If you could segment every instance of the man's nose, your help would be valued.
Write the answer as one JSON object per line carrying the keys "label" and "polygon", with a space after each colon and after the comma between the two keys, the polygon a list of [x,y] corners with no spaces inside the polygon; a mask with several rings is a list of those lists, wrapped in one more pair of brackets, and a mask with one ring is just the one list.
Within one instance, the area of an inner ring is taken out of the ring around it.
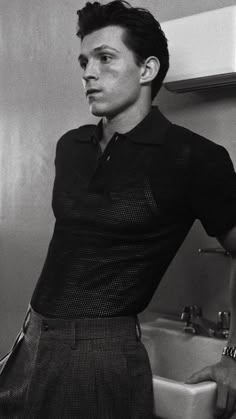
{"label": "man's nose", "polygon": [[98,70],[98,68],[95,62],[91,61],[92,62],[88,62],[82,76],[85,81],[89,80],[90,79],[98,79],[99,75]]}

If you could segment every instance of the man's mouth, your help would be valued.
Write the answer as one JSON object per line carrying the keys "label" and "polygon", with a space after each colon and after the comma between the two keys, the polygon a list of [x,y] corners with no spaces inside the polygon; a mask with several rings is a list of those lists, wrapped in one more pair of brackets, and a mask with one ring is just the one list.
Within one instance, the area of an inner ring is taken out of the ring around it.
{"label": "man's mouth", "polygon": [[101,92],[101,90],[95,89],[91,89],[93,88],[89,89],[86,91],[86,96],[97,93]]}

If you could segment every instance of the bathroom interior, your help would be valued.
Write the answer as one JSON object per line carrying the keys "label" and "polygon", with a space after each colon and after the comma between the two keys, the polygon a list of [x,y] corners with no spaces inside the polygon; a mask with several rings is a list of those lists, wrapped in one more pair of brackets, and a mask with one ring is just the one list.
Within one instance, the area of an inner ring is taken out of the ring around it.
{"label": "bathroom interior", "polygon": [[[1,102],[0,143],[1,147],[0,162],[0,218],[1,224],[0,247],[0,267],[1,271],[0,294],[0,358],[8,351],[20,329],[31,296],[45,259],[54,224],[51,200],[54,172],[55,146],[60,136],[70,129],[86,123],[97,123],[97,119],[89,114],[81,83],[78,61],[79,41],[75,34],[77,17],[76,10],[84,6],[85,0],[43,0],[39,2],[30,0],[1,0],[0,27],[0,52],[1,56],[0,87]],[[155,339],[177,345],[181,354],[183,341],[189,357],[187,363],[192,364],[200,347],[212,348],[212,358],[207,358],[201,353],[199,362],[214,362],[221,352],[224,340],[206,336],[194,336],[190,333],[186,334],[182,314],[185,307],[197,306],[201,308],[203,317],[213,322],[219,321],[219,312],[229,312],[229,301],[228,288],[230,268],[230,257],[222,251],[216,239],[208,236],[200,223],[196,221],[154,295],[148,307],[139,315],[144,342],[155,365]],[[179,93],[170,91],[164,85],[154,102],[172,122],[186,127],[226,147],[236,168],[236,82],[229,87],[224,85]],[[130,5],[148,8],[163,26],[173,20],[234,6],[236,0],[130,0]],[[212,419],[211,408],[215,390],[214,382],[188,387],[180,384],[185,378],[177,376],[166,375],[167,379],[156,383],[163,391],[163,398],[183,396],[183,401],[179,402],[180,410],[173,419],[184,419],[183,410],[188,411],[186,419],[195,419],[192,404],[200,403],[204,408],[201,419]],[[172,419],[171,412],[163,412],[162,419]],[[170,363],[171,355],[167,355],[166,368],[171,369]],[[200,38],[204,35],[200,30],[194,34]],[[198,249],[218,249],[215,253]],[[153,373],[158,377],[158,367]],[[209,49],[209,55],[217,52]],[[236,44],[232,46],[236,55]],[[236,26],[236,11],[234,22]],[[204,399],[206,393],[210,396]]]}

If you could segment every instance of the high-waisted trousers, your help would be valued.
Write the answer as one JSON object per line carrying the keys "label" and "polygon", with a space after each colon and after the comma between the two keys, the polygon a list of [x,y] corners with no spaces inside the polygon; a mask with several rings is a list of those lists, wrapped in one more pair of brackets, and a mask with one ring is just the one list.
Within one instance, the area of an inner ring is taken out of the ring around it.
{"label": "high-waisted trousers", "polygon": [[154,407],[152,375],[148,354],[141,340],[141,330],[137,315],[105,318],[83,318],[74,320],[54,319],[42,316],[29,307],[22,329],[9,353],[0,362],[0,418],[17,419],[121,419],[154,419]]}

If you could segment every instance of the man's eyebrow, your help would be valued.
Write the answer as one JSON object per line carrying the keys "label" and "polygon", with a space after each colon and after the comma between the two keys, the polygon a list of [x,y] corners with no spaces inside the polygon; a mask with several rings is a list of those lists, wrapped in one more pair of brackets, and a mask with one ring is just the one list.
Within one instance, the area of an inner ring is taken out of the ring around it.
{"label": "man's eyebrow", "polygon": [[115,48],[105,44],[104,44],[100,46],[95,48],[94,51],[98,52],[103,50],[106,49],[110,49],[115,51],[119,53],[121,52]]}
{"label": "man's eyebrow", "polygon": [[[95,50],[92,51],[99,52],[100,52],[106,49],[109,49],[119,53],[121,52],[115,48],[105,44],[104,44],[100,46],[93,49]],[[78,60],[85,59],[86,59],[86,55],[82,54],[80,54],[78,58]]]}

